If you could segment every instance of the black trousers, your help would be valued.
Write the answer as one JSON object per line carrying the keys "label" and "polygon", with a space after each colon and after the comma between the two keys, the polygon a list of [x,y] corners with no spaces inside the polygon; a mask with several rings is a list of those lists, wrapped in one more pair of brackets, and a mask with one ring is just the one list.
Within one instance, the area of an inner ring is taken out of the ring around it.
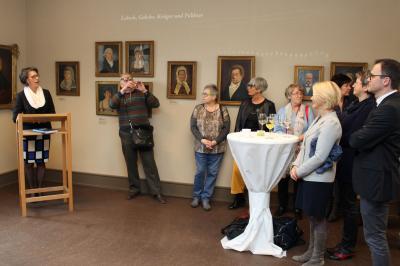
{"label": "black trousers", "polygon": [[155,195],[160,194],[161,190],[160,185],[160,179],[158,171],[154,157],[153,149],[140,150],[135,148],[132,141],[131,136],[129,132],[125,132],[120,130],[119,134],[121,139],[122,149],[125,160],[127,167],[128,174],[129,188],[130,192],[135,192],[140,191],[140,180],[138,170],[138,153],[140,156],[146,178],[146,182],[148,187],[149,193]]}
{"label": "black trousers", "polygon": [[283,178],[279,181],[278,186],[278,194],[279,206],[284,208],[286,209],[288,208],[289,194],[289,182],[294,184],[294,191],[292,200],[293,204],[293,210],[295,207],[296,196],[297,194],[298,182],[293,181],[290,177],[290,176],[285,177],[287,178]]}
{"label": "black trousers", "polygon": [[356,246],[358,231],[358,226],[359,208],[357,204],[357,196],[353,189],[353,185],[346,180],[345,181],[338,179],[337,180],[340,193],[340,204],[342,208],[343,214],[343,225],[342,240],[341,244],[347,248],[352,249]]}

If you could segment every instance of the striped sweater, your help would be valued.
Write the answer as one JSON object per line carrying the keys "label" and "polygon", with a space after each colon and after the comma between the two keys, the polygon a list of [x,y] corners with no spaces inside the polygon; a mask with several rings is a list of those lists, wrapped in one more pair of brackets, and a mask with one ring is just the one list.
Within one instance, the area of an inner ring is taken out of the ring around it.
{"label": "striped sweater", "polygon": [[119,92],[113,96],[110,102],[110,107],[113,109],[117,109],[119,113],[119,123],[120,129],[126,129],[130,128],[129,120],[131,120],[134,124],[141,125],[149,125],[150,123],[148,117],[148,109],[153,108],[159,107],[159,101],[153,94],[149,92],[143,93],[136,90],[131,93],[122,94]]}

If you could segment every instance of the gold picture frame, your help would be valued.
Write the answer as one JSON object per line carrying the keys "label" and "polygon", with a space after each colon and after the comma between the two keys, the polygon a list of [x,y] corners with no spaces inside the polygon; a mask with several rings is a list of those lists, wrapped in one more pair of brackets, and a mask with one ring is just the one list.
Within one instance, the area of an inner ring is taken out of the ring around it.
{"label": "gold picture frame", "polygon": [[56,73],[56,95],[69,96],[80,96],[80,65],[78,61],[61,61],[55,63]]}
{"label": "gold picture frame", "polygon": [[96,81],[96,87],[95,85],[96,93],[96,115],[117,116],[118,116],[118,113],[116,109],[111,109],[109,106],[109,100],[119,91],[119,87],[120,83],[117,81]]}
{"label": "gold picture frame", "polygon": [[126,72],[131,74],[132,76],[137,77],[154,77],[154,41],[125,41],[125,52]]}
{"label": "gold picture frame", "polygon": [[98,77],[119,77],[123,70],[122,65],[123,67],[122,60],[123,60],[122,53],[123,53],[122,46],[122,42],[117,41],[113,42],[95,42],[95,67],[96,65],[95,76]]}
{"label": "gold picture frame", "polygon": [[299,65],[295,65],[294,70],[294,83],[298,84],[303,87],[304,91],[304,95],[303,99],[306,100],[311,100],[311,98],[313,94],[312,87],[316,82],[320,82],[324,80],[324,67],[322,66],[311,66]]}
{"label": "gold picture frame", "polygon": [[336,74],[340,73],[348,75],[353,81],[354,82],[356,78],[355,75],[358,72],[363,71],[367,71],[368,69],[368,63],[364,62],[331,62],[330,67],[330,78]]}
{"label": "gold picture frame", "polygon": [[16,98],[17,86],[17,78],[18,80],[17,71],[17,61],[19,54],[19,48],[17,44],[11,45],[0,45],[0,109],[12,109]]}
{"label": "gold picture frame", "polygon": [[[227,105],[240,105],[241,102],[249,97],[247,93],[247,85],[251,78],[255,77],[255,56],[218,56],[217,85],[219,89],[219,99],[222,104]],[[236,84],[240,84],[233,93],[229,87],[233,81],[233,85],[235,81],[236,78]],[[235,77],[240,76],[240,80]]]}
{"label": "gold picture frame", "polygon": [[168,61],[167,94],[167,98],[172,99],[196,99],[197,72],[197,62],[193,61]]}

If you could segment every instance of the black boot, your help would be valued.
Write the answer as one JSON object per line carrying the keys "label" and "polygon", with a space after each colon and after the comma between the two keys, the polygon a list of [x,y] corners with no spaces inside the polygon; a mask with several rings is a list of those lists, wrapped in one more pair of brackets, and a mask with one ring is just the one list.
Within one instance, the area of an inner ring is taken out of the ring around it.
{"label": "black boot", "polygon": [[246,201],[244,193],[238,193],[240,194],[235,194],[235,196],[234,200],[228,207],[228,209],[235,209],[243,207],[246,205]]}

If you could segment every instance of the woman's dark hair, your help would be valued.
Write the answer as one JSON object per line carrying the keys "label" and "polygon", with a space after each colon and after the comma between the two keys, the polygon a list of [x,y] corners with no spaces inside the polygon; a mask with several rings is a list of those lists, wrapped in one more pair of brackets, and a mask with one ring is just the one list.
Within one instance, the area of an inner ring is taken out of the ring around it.
{"label": "woman's dark hair", "polygon": [[38,75],[39,74],[38,69],[35,67],[26,67],[21,70],[21,72],[19,76],[20,82],[24,85],[28,85],[27,81],[29,72],[31,71],[35,71]]}
{"label": "woman's dark hair", "polygon": [[331,81],[335,82],[338,86],[340,89],[344,84],[348,83],[351,83],[352,81],[352,79],[346,75],[341,73],[337,74],[336,73],[333,77],[332,75]]}

